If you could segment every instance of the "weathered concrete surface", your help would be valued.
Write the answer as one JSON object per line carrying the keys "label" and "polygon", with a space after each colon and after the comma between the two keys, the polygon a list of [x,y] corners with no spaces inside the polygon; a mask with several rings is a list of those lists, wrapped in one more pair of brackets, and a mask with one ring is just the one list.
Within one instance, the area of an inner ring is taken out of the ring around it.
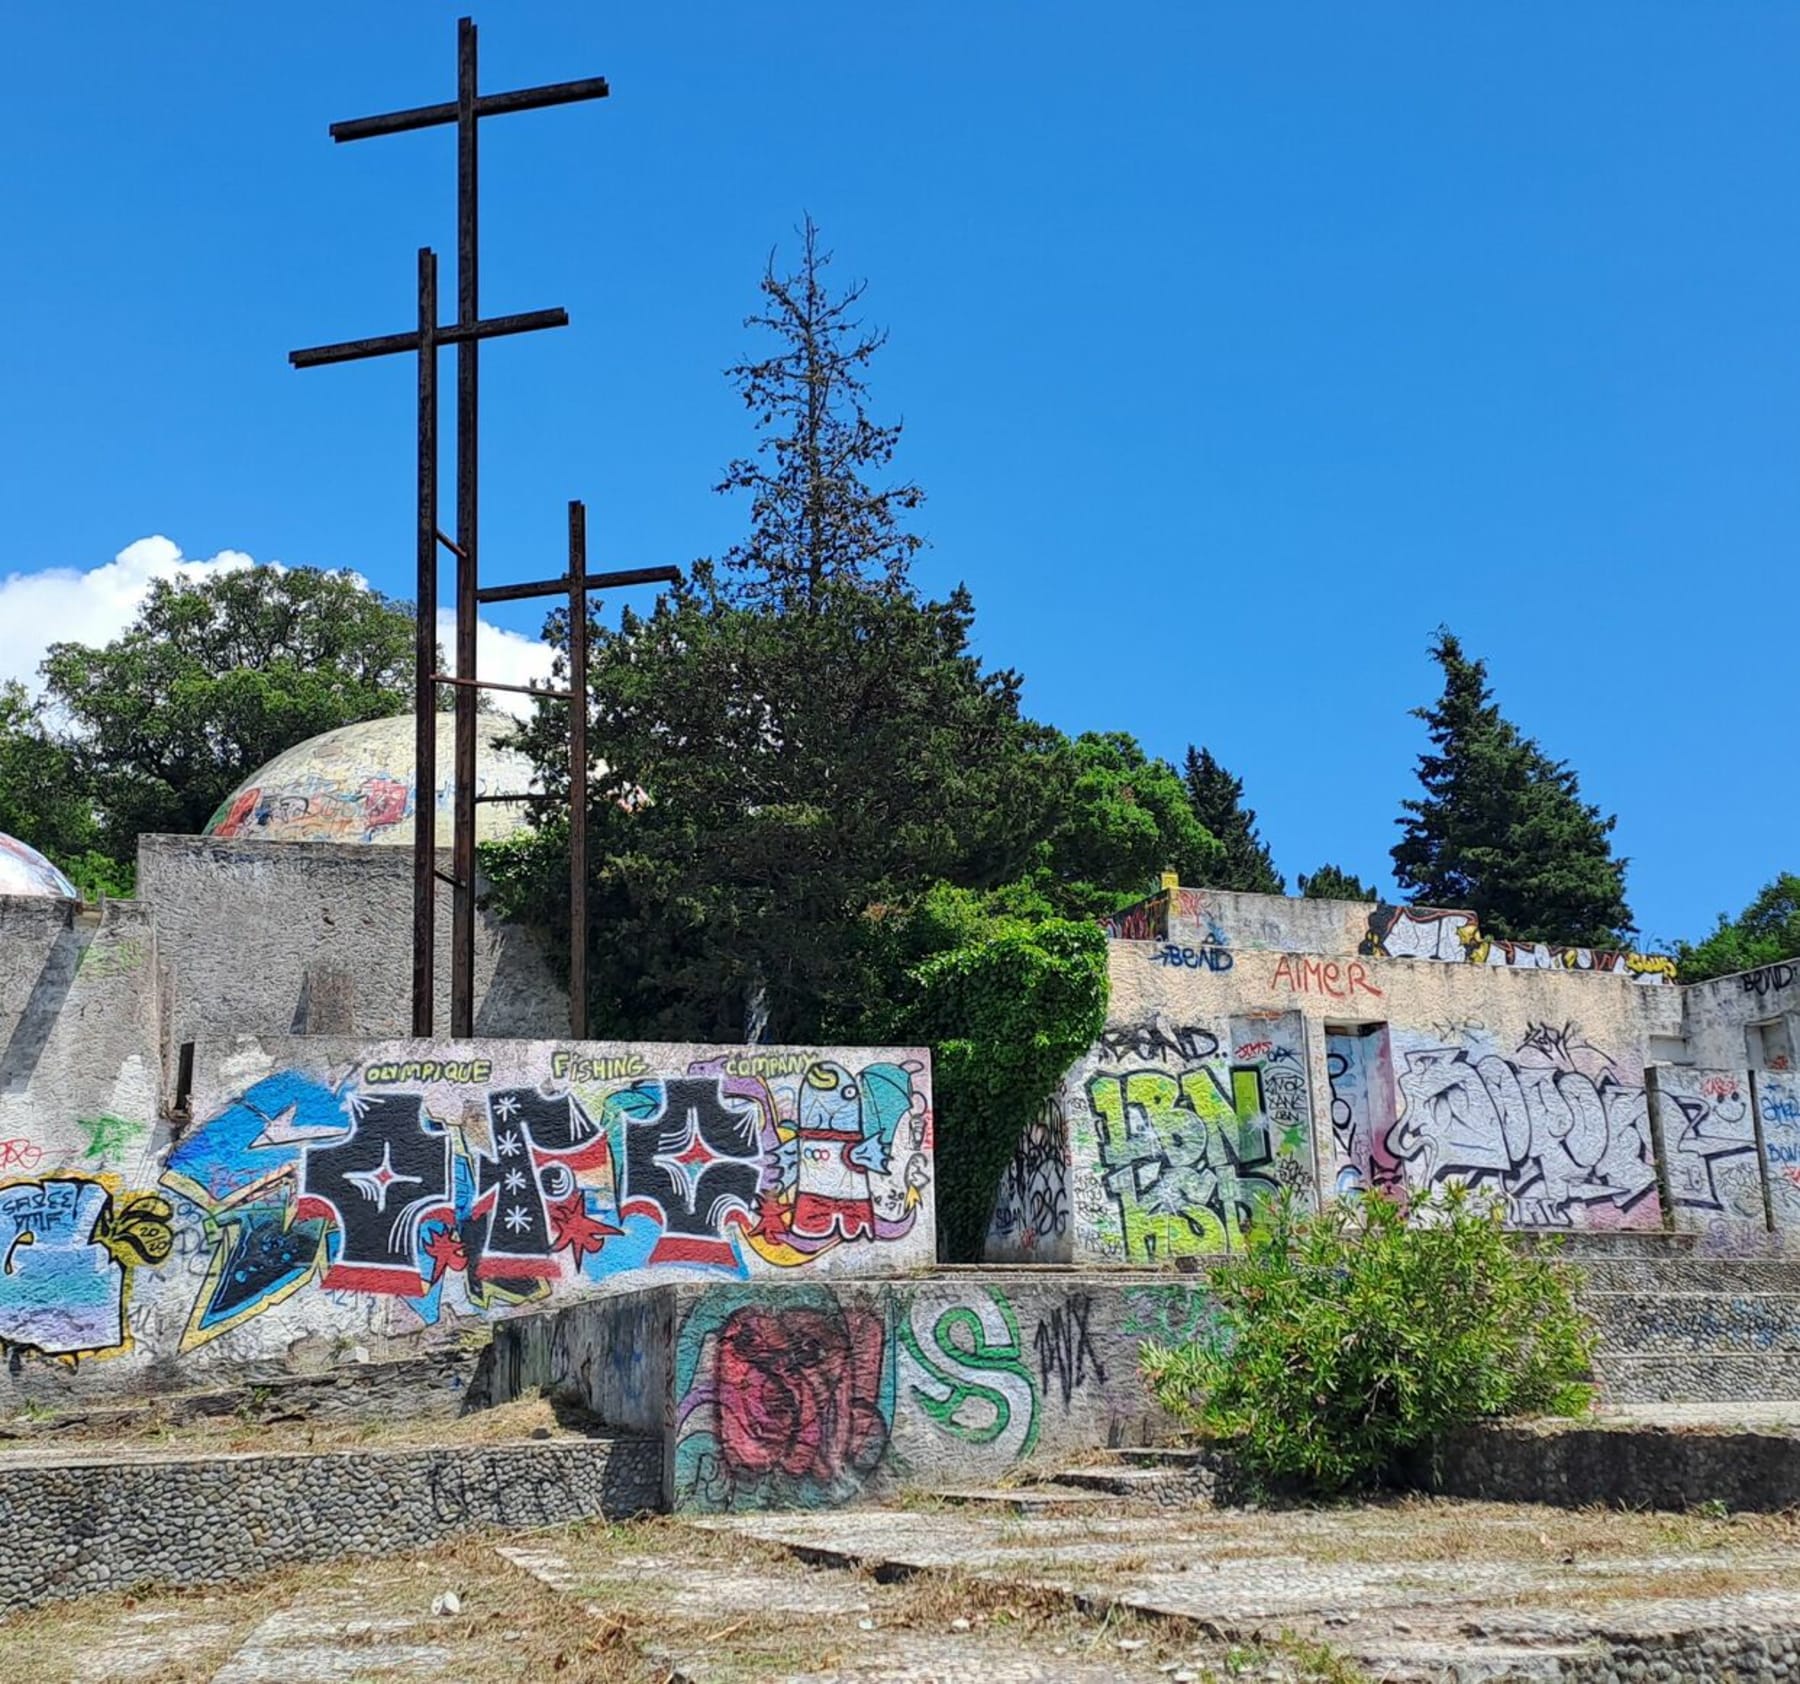
{"label": "weathered concrete surface", "polygon": [[[412,867],[410,849],[348,846],[318,842],[222,841],[206,837],[144,836],[138,844],[138,895],[152,908],[171,991],[170,1046],[252,1035],[324,1033],[395,1037],[411,1033]],[[567,999],[535,934],[477,911],[474,975],[475,1029],[478,1036],[543,1036],[568,1021]],[[450,952],[450,895],[441,887],[437,905],[439,954]],[[436,1023],[449,1023],[448,962],[439,965]],[[448,850],[439,854],[440,871],[451,869]]]}
{"label": "weathered concrete surface", "polygon": [[1128,1610],[1189,1624],[1215,1641],[1250,1644],[1282,1638],[1327,1641],[1374,1676],[1389,1678],[1583,1680],[1773,1678],[1800,1662],[1800,1540],[1779,1522],[1693,1523],[1694,1535],[1673,1538],[1657,1524],[1611,1515],[1600,1527],[1548,1509],[1413,1501],[1310,1512],[1072,1515],[1015,1517],[969,1510],[729,1517],[702,1524],[791,1548],[804,1559],[886,1573],[951,1573],[1059,1592],[1095,1608]]}
{"label": "weathered concrete surface", "polygon": [[444,1449],[179,1457],[147,1455],[48,1459],[23,1451],[0,1455],[0,1513],[7,1517],[9,1548],[0,1562],[0,1610],[135,1586],[222,1583],[287,1563],[400,1550],[474,1531],[544,1527],[580,1519],[621,1518],[655,1508],[659,1496],[660,1448],[653,1439],[611,1438]]}

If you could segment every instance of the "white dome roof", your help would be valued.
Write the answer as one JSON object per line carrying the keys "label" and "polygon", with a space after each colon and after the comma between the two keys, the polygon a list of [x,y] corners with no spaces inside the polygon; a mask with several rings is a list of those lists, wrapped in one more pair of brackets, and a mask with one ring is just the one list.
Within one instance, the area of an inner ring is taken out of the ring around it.
{"label": "white dome roof", "polygon": [[36,849],[0,832],[0,896],[32,896],[79,900],[79,892],[64,874]]}
{"label": "white dome roof", "polygon": [[[316,841],[411,845],[415,800],[413,716],[402,715],[327,731],[278,755],[219,805],[204,833],[224,839]],[[482,795],[525,793],[534,787],[534,767],[524,754],[498,745],[518,724],[511,717],[483,715],[477,717],[477,792]],[[437,837],[440,848],[452,844],[454,717],[437,714]],[[526,822],[523,804],[483,801],[476,806],[476,837],[484,842],[515,833]]]}

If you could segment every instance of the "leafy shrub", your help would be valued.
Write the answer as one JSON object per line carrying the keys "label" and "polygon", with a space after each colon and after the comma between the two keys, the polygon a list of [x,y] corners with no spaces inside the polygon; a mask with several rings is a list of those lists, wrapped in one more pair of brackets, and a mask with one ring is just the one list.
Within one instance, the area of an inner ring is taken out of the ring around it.
{"label": "leafy shrub", "polygon": [[889,976],[886,1001],[872,1004],[860,1025],[875,1041],[930,1045],[933,1058],[937,1219],[940,1255],[951,1261],[978,1261],[1001,1175],[1017,1148],[1024,1126],[1041,1112],[1064,1075],[1104,1028],[1108,997],[1105,935],[1096,923],[1059,918],[1031,885],[1016,884],[984,894],[939,884],[904,913],[880,921],[877,973]]}
{"label": "leafy shrub", "polygon": [[1207,1342],[1145,1349],[1144,1368],[1158,1401],[1184,1424],[1231,1445],[1251,1477],[1332,1492],[1378,1480],[1402,1459],[1451,1429],[1501,1414],[1581,1414],[1588,1406],[1592,1335],[1553,1261],[1519,1251],[1503,1230],[1501,1209],[1456,1188],[1405,1209],[1380,1195],[1332,1203],[1314,1214],[1286,1195],[1266,1208],[1249,1232],[1246,1255],[1207,1272],[1217,1316]]}

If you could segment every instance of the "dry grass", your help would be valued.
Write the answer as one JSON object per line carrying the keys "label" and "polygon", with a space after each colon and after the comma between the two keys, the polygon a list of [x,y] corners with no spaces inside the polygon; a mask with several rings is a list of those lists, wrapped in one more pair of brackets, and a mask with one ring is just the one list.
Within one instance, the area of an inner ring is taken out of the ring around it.
{"label": "dry grass", "polygon": [[33,1434],[0,1444],[0,1460],[10,1454],[38,1458],[112,1453],[160,1455],[426,1448],[441,1446],[476,1446],[539,1437],[580,1437],[601,1429],[575,1412],[537,1396],[451,1418],[389,1418],[361,1421],[266,1418],[247,1412],[174,1425],[151,1420],[89,1432],[74,1427],[51,1434]]}
{"label": "dry grass", "polygon": [[[89,1598],[16,1615],[0,1624],[0,1684],[67,1684],[153,1678],[160,1684],[202,1684],[271,1617],[287,1609],[316,1610],[335,1651],[367,1662],[355,1676],[383,1677],[382,1649],[390,1644],[443,1646],[454,1656],[442,1677],[483,1679],[484,1684],[530,1684],[546,1679],[662,1684],[667,1670],[645,1660],[624,1628],[601,1621],[477,1543],[400,1556],[288,1570],[243,1584],[200,1592]],[[445,1588],[458,1591],[462,1608],[457,1615],[432,1616],[432,1599]],[[308,1677],[303,1650],[285,1672],[278,1657],[271,1676]]]}

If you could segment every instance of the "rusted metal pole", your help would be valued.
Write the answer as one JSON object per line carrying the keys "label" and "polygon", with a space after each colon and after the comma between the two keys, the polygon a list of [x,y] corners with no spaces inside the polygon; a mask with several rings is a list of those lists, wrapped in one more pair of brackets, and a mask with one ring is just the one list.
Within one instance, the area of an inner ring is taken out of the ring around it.
{"label": "rusted metal pole", "polygon": [[[477,678],[478,502],[478,340],[471,333],[479,319],[478,264],[477,37],[473,21],[464,17],[458,27],[458,324],[472,335],[458,343],[457,516],[456,673],[463,679]],[[473,1003],[476,750],[476,689],[461,684],[455,688],[455,768],[451,993],[451,1036],[464,1039],[473,1036]]]}
{"label": "rusted metal pole", "polygon": [[427,1038],[432,1034],[435,982],[434,959],[436,895],[436,683],[437,531],[437,269],[435,252],[423,247],[418,254],[417,566],[415,660],[414,862],[412,1034]]}
{"label": "rusted metal pole", "polygon": [[586,843],[588,812],[587,692],[588,620],[585,505],[572,499],[568,506],[569,651],[570,803],[570,1017],[572,1038],[583,1041],[587,1034],[587,999],[586,968],[588,936]]}

